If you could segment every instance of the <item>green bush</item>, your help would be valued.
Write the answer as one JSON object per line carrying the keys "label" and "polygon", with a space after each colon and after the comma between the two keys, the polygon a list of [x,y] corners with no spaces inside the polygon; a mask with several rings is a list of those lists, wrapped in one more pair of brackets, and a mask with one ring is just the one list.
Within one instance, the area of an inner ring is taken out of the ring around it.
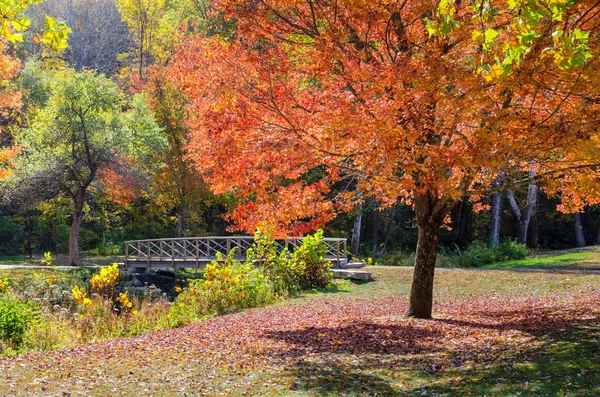
{"label": "green bush", "polygon": [[79,245],[82,250],[88,250],[92,247],[94,247],[100,244],[102,240],[101,236],[100,236],[92,230],[85,228],[80,229],[79,241]]}
{"label": "green bush", "polygon": [[262,270],[269,281],[275,295],[283,297],[293,295],[302,289],[303,268],[295,261],[292,261],[287,249],[278,254],[277,249],[278,243],[272,237],[271,233],[265,233],[260,229],[255,233],[253,246],[247,251],[247,263],[252,264],[258,261]]}
{"label": "green bush", "polygon": [[331,283],[333,276],[331,269],[331,262],[323,258],[328,249],[323,242],[323,231],[319,230],[312,236],[308,235],[304,238],[302,244],[292,253],[292,259],[301,271],[302,277],[302,285],[306,288],[325,288]]}
{"label": "green bush", "polygon": [[28,304],[9,297],[5,297],[0,300],[0,341],[4,342],[13,348],[18,349],[23,342],[23,338],[34,319],[33,309]]}
{"label": "green bush", "polygon": [[106,243],[101,243],[96,246],[97,247],[86,252],[91,255],[102,256],[108,256],[123,255],[124,251],[122,244],[116,244],[112,242]]}
{"label": "green bush", "polygon": [[274,297],[270,283],[263,273],[261,267],[254,267],[250,262],[240,263],[234,259],[236,250],[232,250],[224,261],[222,258],[207,265],[203,279],[192,280],[189,286],[175,299],[170,312],[173,325],[182,325],[196,319],[211,315],[216,315],[229,313],[239,310],[263,305],[273,301]]}
{"label": "green bush", "polygon": [[477,267],[492,263],[510,260],[516,260],[525,258],[531,254],[531,250],[523,244],[520,244],[513,240],[504,240],[493,248],[489,248],[482,243],[476,242],[466,250],[462,251],[458,250],[455,259],[457,266],[462,267]]}

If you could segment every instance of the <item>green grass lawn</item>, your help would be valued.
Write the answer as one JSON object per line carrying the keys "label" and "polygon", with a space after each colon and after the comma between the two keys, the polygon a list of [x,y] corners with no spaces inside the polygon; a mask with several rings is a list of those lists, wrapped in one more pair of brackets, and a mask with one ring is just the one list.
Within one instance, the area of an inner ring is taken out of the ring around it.
{"label": "green grass lawn", "polygon": [[[31,259],[27,256],[0,257],[0,266],[6,265],[11,266],[41,266],[41,262],[43,258],[43,255],[34,255]],[[125,256],[104,256],[82,255],[81,259],[84,266],[94,266],[98,265],[103,266],[118,262],[123,262]],[[61,254],[52,254],[53,261],[53,265],[58,266],[68,266],[68,254],[61,253]]]}
{"label": "green grass lawn", "polygon": [[509,269],[520,268],[531,268],[582,269],[595,269],[600,270],[600,252],[594,251],[567,253],[558,255],[536,256],[520,260],[512,260],[495,263],[483,266],[483,268]]}

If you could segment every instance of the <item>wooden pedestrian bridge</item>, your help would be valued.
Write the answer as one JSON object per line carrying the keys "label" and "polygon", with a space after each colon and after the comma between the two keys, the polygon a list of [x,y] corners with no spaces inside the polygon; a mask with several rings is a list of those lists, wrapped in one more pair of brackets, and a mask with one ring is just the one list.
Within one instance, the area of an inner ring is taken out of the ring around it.
{"label": "wooden pedestrian bridge", "polygon": [[[211,236],[208,237],[172,238],[125,241],[125,256],[124,265],[131,268],[142,269],[163,268],[167,267],[178,268],[202,268],[208,263],[217,259],[217,253],[224,257],[235,248],[235,260],[245,261],[247,252],[254,242],[254,236],[232,236],[222,237]],[[327,248],[324,258],[331,261],[333,267],[339,268],[348,262],[347,249],[347,238],[323,238],[323,242]],[[301,245],[303,237],[296,237],[276,241],[278,253],[286,249],[291,252]]]}

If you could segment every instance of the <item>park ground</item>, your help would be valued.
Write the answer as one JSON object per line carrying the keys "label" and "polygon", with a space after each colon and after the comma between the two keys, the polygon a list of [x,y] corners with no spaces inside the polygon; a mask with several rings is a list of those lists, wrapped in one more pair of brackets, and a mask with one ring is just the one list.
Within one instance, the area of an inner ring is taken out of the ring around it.
{"label": "park ground", "polygon": [[330,290],[312,293],[271,306],[210,319],[185,327],[133,337],[101,342],[65,350],[0,359],[0,395],[146,395],[169,396],[173,395],[358,396],[600,396],[600,252],[575,252],[503,263],[472,270],[440,269],[436,273],[434,319],[422,320],[405,318],[412,274],[412,268],[371,267],[375,281],[370,283],[337,282]]}

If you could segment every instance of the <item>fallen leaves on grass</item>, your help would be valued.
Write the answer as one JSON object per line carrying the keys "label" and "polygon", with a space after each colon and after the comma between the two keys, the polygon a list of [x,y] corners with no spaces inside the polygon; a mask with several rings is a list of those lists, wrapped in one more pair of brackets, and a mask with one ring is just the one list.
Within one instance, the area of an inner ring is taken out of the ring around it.
{"label": "fallen leaves on grass", "polygon": [[[341,390],[346,387],[335,378],[341,373],[354,372],[357,393],[364,387],[375,388],[382,394],[394,395],[402,385],[398,377],[404,370],[427,375],[460,371],[475,379],[477,370],[499,363],[509,365],[534,358],[543,344],[574,327],[600,326],[600,291],[590,288],[575,296],[510,298],[487,296],[436,303],[436,316],[432,321],[403,318],[406,307],[404,297],[361,299],[350,296],[330,296],[271,307],[210,319],[191,326],[140,336],[93,344],[66,350],[0,360],[0,390],[8,395],[64,392],[107,394],[181,394],[187,392],[213,395],[234,390],[236,394],[265,394],[297,389],[300,381],[305,387]],[[460,377],[445,382],[465,381]]]}

